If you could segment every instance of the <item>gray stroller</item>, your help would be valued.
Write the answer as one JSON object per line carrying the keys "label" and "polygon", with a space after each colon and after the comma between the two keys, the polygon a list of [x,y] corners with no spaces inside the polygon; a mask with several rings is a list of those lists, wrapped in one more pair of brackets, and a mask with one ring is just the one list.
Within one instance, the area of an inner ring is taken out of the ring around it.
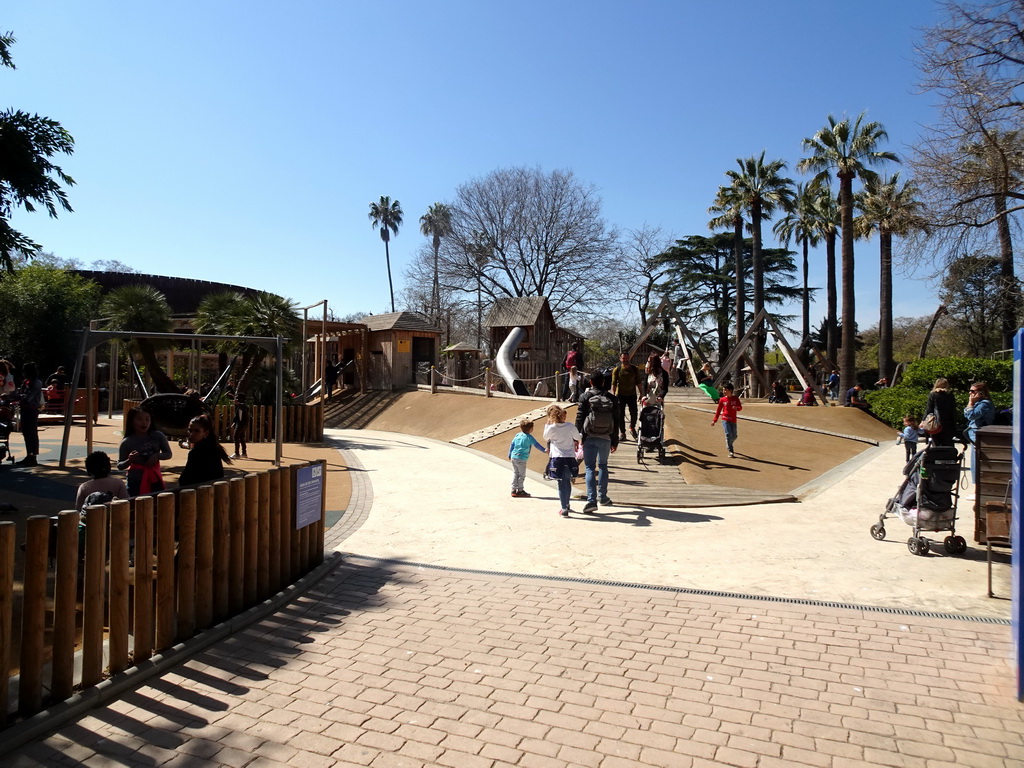
{"label": "gray stroller", "polygon": [[967,550],[967,541],[955,532],[956,512],[964,453],[955,447],[930,445],[909,460],[903,471],[905,478],[895,496],[889,500],[885,510],[870,530],[873,539],[882,540],[886,537],[885,518],[899,518],[914,530],[907,543],[909,552],[925,557],[929,552],[930,542],[921,532],[949,531],[943,542],[946,552],[957,556]]}

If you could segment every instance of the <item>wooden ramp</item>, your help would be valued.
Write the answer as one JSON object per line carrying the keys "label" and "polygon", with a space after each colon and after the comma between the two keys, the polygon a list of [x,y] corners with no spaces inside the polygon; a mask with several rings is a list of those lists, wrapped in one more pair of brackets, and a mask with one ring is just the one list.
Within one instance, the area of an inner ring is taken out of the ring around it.
{"label": "wooden ramp", "polygon": [[[618,450],[609,457],[610,472],[609,495],[617,505],[630,506],[686,508],[747,505],[798,501],[793,495],[711,485],[691,485],[686,482],[679,471],[679,466],[684,459],[669,440],[665,464],[658,464],[655,453],[645,454],[645,464],[637,463],[636,443],[631,441],[620,442]],[[583,493],[584,486],[583,467],[573,493]]]}

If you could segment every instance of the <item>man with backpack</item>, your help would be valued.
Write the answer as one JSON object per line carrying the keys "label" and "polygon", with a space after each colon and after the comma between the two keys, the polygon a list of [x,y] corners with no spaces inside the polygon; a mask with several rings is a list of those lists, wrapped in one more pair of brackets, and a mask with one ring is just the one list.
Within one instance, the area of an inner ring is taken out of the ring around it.
{"label": "man with backpack", "polygon": [[587,500],[582,510],[584,514],[593,514],[598,509],[598,499],[602,506],[611,505],[612,501],[607,494],[609,476],[608,471],[608,457],[617,448],[619,434],[624,430],[617,400],[607,389],[610,377],[604,370],[597,370],[591,376],[591,387],[581,396],[575,423],[583,439],[583,454],[584,458]]}

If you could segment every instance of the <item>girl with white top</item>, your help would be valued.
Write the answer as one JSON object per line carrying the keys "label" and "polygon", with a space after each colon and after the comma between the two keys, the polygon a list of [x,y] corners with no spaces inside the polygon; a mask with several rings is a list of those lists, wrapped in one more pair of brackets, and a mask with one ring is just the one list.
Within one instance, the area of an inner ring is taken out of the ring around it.
{"label": "girl with white top", "polygon": [[563,517],[569,517],[572,479],[578,472],[578,465],[576,457],[576,447],[583,438],[574,423],[566,422],[567,411],[557,404],[551,404],[547,409],[548,421],[544,430],[544,437],[548,444],[550,460],[549,475],[557,480],[561,507],[558,514]]}

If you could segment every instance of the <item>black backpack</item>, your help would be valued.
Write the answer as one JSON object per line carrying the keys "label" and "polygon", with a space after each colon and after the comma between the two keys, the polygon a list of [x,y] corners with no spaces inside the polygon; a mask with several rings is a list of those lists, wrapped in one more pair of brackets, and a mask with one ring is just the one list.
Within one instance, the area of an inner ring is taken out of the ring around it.
{"label": "black backpack", "polygon": [[585,436],[611,438],[615,430],[614,404],[611,396],[607,392],[599,391],[588,397],[589,412],[584,421],[583,430]]}

